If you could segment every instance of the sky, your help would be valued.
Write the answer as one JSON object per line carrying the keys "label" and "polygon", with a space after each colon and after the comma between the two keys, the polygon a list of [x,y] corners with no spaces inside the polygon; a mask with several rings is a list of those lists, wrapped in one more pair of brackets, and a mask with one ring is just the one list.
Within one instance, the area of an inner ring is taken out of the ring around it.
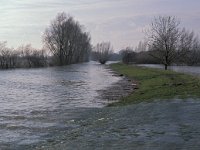
{"label": "sky", "polygon": [[65,12],[71,15],[83,25],[85,30],[89,32],[91,36],[93,45],[103,41],[110,41],[116,51],[117,51],[126,47],[135,47],[145,36],[145,31],[155,16],[169,15],[177,17],[181,22],[181,26],[193,31],[198,35],[200,34],[200,0],[0,0],[0,41],[7,41],[9,47],[17,47],[23,44],[32,44],[33,47],[39,48],[43,47],[42,38],[45,28],[49,26],[51,20],[53,20],[59,12]]}

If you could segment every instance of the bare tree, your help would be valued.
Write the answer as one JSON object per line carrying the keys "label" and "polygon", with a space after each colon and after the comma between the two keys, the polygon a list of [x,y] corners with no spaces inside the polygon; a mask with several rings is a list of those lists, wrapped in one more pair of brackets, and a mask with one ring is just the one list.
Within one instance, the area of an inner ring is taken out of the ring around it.
{"label": "bare tree", "polygon": [[140,41],[138,45],[135,49],[135,52],[140,52],[147,51],[148,46],[147,48],[148,45],[148,41],[144,40],[146,41]]}
{"label": "bare tree", "polygon": [[[17,48],[16,49],[7,47],[7,42],[0,42],[0,69],[20,68],[27,68],[40,67],[44,67],[48,66],[52,64],[51,59],[50,60],[51,56],[48,53],[46,49],[37,49],[32,47],[31,44],[23,45],[22,45]],[[85,45],[81,47],[85,50],[88,50],[88,45],[84,43],[86,41],[82,41],[80,38],[79,41],[85,44]],[[85,61],[85,59],[89,59],[85,57],[85,53],[84,55],[80,54],[82,56],[79,56],[78,60],[81,61],[79,60]],[[83,36],[88,36],[84,34],[83,34]],[[88,51],[87,55],[89,56]],[[76,57],[73,59],[77,59]],[[82,51],[78,52],[81,53]]]}
{"label": "bare tree", "polygon": [[16,50],[15,52],[13,48],[8,48],[7,46],[7,42],[0,42],[0,68],[3,69],[14,68],[16,67],[16,63],[17,55]]}
{"label": "bare tree", "polygon": [[39,67],[44,67],[48,65],[47,62],[47,52],[43,49],[39,50],[41,49],[36,49],[31,46],[31,44],[26,44],[28,45],[23,45],[17,48],[18,53],[19,51],[18,60],[19,60],[18,63],[18,67],[24,67],[28,68]]}
{"label": "bare tree", "polygon": [[132,63],[136,61],[136,52],[134,52],[132,48],[128,47],[124,50],[123,50],[120,52],[122,56],[122,62],[126,64]]}
{"label": "bare tree", "polygon": [[187,31],[184,27],[180,33],[180,37],[178,47],[177,55],[177,59],[178,63],[182,63],[191,64],[189,63],[193,61],[189,60],[193,58],[191,58],[192,56],[192,51],[193,53],[196,48],[196,51],[199,44],[199,40],[198,37],[195,37],[194,32]]}
{"label": "bare tree", "polygon": [[90,37],[88,33],[84,32],[83,31],[82,26],[70,16],[65,14],[66,13],[59,13],[55,19],[51,22],[51,24],[46,30],[44,34],[43,40],[45,44],[45,45],[51,52],[55,58],[55,61],[56,59],[58,65],[64,65],[72,63],[81,62],[88,60],[89,56],[89,53],[91,49],[90,41]]}
{"label": "bare tree", "polygon": [[95,59],[99,61],[101,64],[105,64],[109,59],[111,55],[113,52],[113,48],[111,46],[110,42],[101,42],[103,43],[98,43],[93,49]]}
{"label": "bare tree", "polygon": [[180,39],[178,51],[178,54],[184,57],[185,55],[191,51],[193,43],[194,37],[194,33],[192,32],[186,31],[186,30],[184,27],[182,31],[181,30]]}
{"label": "bare tree", "polygon": [[192,40],[188,40],[192,42],[189,43],[190,46],[188,46],[188,50],[187,55],[183,58],[185,59],[181,61],[185,62],[187,65],[200,65],[200,45],[199,38],[197,37],[193,37]]}
{"label": "bare tree", "polygon": [[179,26],[180,23],[179,22],[175,17],[167,16],[162,17],[162,16],[157,17],[159,18],[155,18],[151,25],[150,30],[148,33],[150,47],[151,53],[152,56],[159,60],[159,62],[165,66],[165,70],[167,70],[168,66],[172,63],[173,63],[176,57],[176,52],[179,39],[180,35]]}

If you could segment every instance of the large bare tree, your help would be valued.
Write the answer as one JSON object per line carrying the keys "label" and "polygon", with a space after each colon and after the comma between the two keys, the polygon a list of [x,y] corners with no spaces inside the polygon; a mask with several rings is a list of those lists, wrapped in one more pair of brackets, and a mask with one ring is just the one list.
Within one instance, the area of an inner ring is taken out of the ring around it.
{"label": "large bare tree", "polygon": [[172,63],[173,63],[176,57],[176,52],[179,40],[180,35],[179,26],[180,22],[174,17],[170,16],[160,16],[156,18],[155,18],[152,23],[150,27],[150,29],[148,33],[150,47],[151,53],[152,56],[159,60],[159,62],[165,66],[165,70],[167,70],[168,66]]}
{"label": "large bare tree", "polygon": [[84,32],[81,25],[70,16],[65,13],[59,13],[56,18],[52,21],[50,25],[46,30],[44,34],[43,40],[46,46],[51,52],[56,59],[58,65],[64,65],[72,63],[81,62],[88,60],[89,52],[91,49],[90,41],[90,37],[88,33]]}

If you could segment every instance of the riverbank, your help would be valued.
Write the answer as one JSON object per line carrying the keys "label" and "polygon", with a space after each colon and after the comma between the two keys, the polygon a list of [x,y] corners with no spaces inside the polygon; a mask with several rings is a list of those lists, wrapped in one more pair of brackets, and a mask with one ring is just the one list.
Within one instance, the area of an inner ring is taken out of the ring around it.
{"label": "riverbank", "polygon": [[102,100],[100,101],[106,105],[104,106],[110,105],[119,101],[119,100],[128,96],[134,91],[136,84],[135,85],[134,81],[130,80],[128,77],[122,76],[116,72],[112,70],[108,65],[106,68],[112,75],[112,77],[116,77],[120,79],[117,82],[113,83],[107,87],[97,91],[98,95],[96,98]]}
{"label": "riverbank", "polygon": [[111,64],[110,67],[115,71],[120,74],[122,74],[129,78],[130,80],[135,81],[136,87],[135,85],[135,90],[129,95],[127,97],[123,97],[120,101],[109,105],[110,106],[124,105],[143,102],[148,102],[156,99],[160,100],[167,99],[179,98],[183,99],[190,98],[199,98],[200,96],[200,78],[189,75],[175,72],[171,71],[167,71],[159,69],[148,68],[122,64],[120,63],[116,63],[118,64]]}

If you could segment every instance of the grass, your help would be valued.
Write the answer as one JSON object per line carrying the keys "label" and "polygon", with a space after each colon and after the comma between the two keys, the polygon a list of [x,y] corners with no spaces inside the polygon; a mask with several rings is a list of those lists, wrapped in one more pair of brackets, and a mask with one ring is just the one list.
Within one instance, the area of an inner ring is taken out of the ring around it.
{"label": "grass", "polygon": [[126,97],[122,98],[122,100],[116,103],[111,104],[111,106],[120,105],[125,105],[133,103],[137,103],[147,101],[151,101],[157,99],[161,100],[163,99],[167,99],[178,98],[185,99],[190,97],[193,98],[199,98],[200,96],[200,78],[192,76],[167,70],[167,71],[159,69],[155,69],[122,64],[123,63],[118,63],[116,64],[112,64],[110,65],[112,69],[120,74],[122,74],[135,81],[138,85],[138,89],[134,90],[133,93]]}

